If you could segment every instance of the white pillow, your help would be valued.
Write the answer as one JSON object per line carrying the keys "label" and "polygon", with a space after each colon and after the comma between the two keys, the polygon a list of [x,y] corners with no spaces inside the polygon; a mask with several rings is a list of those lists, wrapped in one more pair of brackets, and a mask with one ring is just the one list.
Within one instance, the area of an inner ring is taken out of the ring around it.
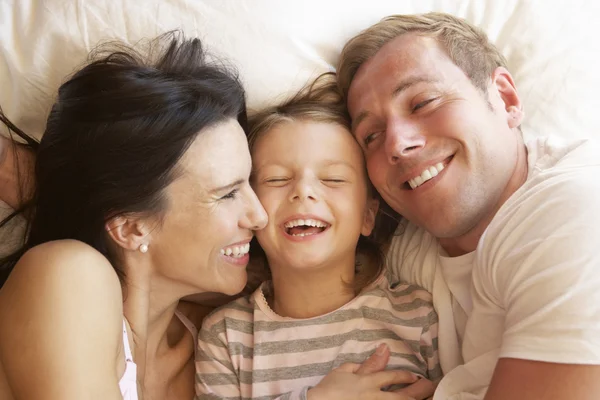
{"label": "white pillow", "polygon": [[345,1],[304,0],[300,1],[258,0],[46,0],[0,0],[0,104],[9,118],[25,131],[38,137],[42,134],[46,117],[58,87],[65,77],[85,62],[87,53],[100,41],[120,39],[132,44],[143,38],[151,38],[171,29],[181,29],[191,36],[200,36],[212,52],[226,57],[238,67],[248,93],[248,108],[256,109],[282,100],[321,72],[332,69],[344,43],[358,32],[390,14],[441,11],[463,17],[484,29],[505,55],[525,104],[526,116],[523,128],[526,135],[560,134],[567,137],[582,136],[599,136],[600,112],[596,110],[600,77],[597,68],[600,52],[593,19],[600,11],[596,0],[473,0],[469,1],[441,0],[377,0]]}
{"label": "white pillow", "polygon": [[453,13],[482,27],[505,55],[524,101],[526,113],[524,131],[531,134],[559,133],[566,136],[599,136],[596,129],[600,122],[600,112],[596,111],[596,92],[600,86],[600,75],[595,71],[600,52],[593,19],[600,9],[595,0],[503,0],[440,1],[428,0],[295,1],[263,0],[83,0],[74,1],[54,0],[0,0],[0,103],[9,118],[27,132],[39,136],[56,90],[65,77],[85,61],[87,53],[100,41],[117,38],[130,43],[155,36],[168,30],[182,28],[188,35],[200,36],[213,52],[227,57],[240,69],[248,94],[249,108],[256,109],[281,100],[320,72],[333,68],[343,44],[356,33],[389,14],[440,11]]}

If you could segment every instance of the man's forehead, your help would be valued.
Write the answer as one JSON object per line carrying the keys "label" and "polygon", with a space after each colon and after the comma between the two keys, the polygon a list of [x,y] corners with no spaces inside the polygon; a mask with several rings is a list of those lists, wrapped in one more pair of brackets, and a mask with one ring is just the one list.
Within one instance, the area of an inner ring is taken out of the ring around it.
{"label": "man's forehead", "polygon": [[439,80],[441,71],[444,60],[453,64],[441,46],[435,38],[410,34],[406,34],[398,37],[385,45],[371,58],[360,66],[351,83],[348,94],[348,105],[351,107],[370,93],[380,90],[392,92],[397,84],[403,80],[414,76],[418,76],[433,81]]}
{"label": "man's forehead", "polygon": [[384,72],[389,74],[397,73],[414,68],[423,68],[427,69],[430,65],[429,60],[437,59],[444,53],[439,43],[435,38],[414,34],[404,34],[392,40],[385,45],[373,56],[361,65],[354,78],[353,82],[360,79],[362,75],[368,75],[372,72],[378,74]]}

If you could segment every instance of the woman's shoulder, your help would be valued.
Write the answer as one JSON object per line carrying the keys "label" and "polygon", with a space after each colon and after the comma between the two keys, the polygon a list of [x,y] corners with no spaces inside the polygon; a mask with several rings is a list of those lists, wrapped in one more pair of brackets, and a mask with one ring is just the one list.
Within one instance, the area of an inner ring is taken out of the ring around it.
{"label": "woman's shoulder", "polygon": [[45,310],[55,312],[51,307],[59,306],[77,311],[84,307],[90,309],[90,312],[118,313],[118,318],[122,319],[122,293],[119,278],[109,261],[99,252],[85,243],[73,240],[60,240],[41,244],[30,249],[24,254],[15,266],[8,279],[0,291],[0,319],[6,316],[6,308],[17,309],[23,312],[36,314]]}
{"label": "woman's shoulder", "polygon": [[[71,240],[44,243],[27,251],[16,265],[0,292],[0,362],[16,370],[29,372],[13,374],[13,382],[23,393],[27,392],[27,381],[44,381],[38,387],[30,390],[39,393],[44,390],[58,390],[54,382],[64,382],[71,379],[82,380],[82,385],[94,385],[101,381],[117,384],[116,369],[123,338],[123,314],[121,286],[117,275],[108,260],[90,246]],[[41,368],[31,370],[33,364]],[[83,370],[91,372],[82,375]]]}
{"label": "woman's shoulder", "polygon": [[108,285],[120,290],[120,284],[117,274],[107,258],[94,248],[85,243],[75,240],[66,239],[47,242],[33,247],[24,254],[15,266],[7,283],[12,279],[19,281],[25,278],[28,285],[34,284],[38,281],[43,281],[50,284],[54,282],[51,278],[55,277],[61,281],[66,279],[71,282],[83,284],[87,282]]}

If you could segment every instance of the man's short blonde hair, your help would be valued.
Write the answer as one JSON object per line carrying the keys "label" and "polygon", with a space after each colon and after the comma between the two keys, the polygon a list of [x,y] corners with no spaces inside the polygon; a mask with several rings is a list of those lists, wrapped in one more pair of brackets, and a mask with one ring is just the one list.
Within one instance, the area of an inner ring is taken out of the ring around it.
{"label": "man's short blonde hair", "polygon": [[489,80],[493,71],[498,67],[506,67],[506,61],[504,57],[493,44],[489,42],[486,34],[480,29],[472,25],[463,19],[444,13],[429,13],[416,15],[395,15],[387,17],[354,37],[343,48],[337,70],[339,88],[346,99],[350,85],[354,77],[361,65],[372,57],[386,44],[401,35],[409,33],[435,38],[441,45],[455,64],[462,69],[476,87],[486,94]]}

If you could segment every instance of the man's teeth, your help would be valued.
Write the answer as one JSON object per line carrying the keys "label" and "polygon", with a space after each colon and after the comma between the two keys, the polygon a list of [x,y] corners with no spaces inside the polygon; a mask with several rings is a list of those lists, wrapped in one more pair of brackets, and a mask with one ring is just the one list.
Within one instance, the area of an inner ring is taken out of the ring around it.
{"label": "man's teeth", "polygon": [[441,162],[427,168],[418,176],[409,180],[408,183],[413,190],[418,187],[427,181],[438,175],[445,167]]}
{"label": "man's teeth", "polygon": [[250,246],[249,242],[247,244],[240,246],[229,247],[221,249],[220,252],[223,255],[234,257],[241,257],[245,255],[249,252]]}
{"label": "man's teeth", "polygon": [[295,220],[289,221],[283,226],[288,229],[293,228],[299,226],[308,226],[320,228],[326,228],[327,224],[324,222],[318,220],[310,219],[297,219]]}

